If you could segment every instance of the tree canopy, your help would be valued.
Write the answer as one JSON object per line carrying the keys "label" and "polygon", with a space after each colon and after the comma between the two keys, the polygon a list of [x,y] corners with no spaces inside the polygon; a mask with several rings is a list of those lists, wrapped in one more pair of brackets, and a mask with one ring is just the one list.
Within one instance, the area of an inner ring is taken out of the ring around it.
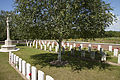
{"label": "tree canopy", "polygon": [[[55,39],[59,44],[59,53],[58,58],[60,61],[61,51],[61,43],[63,39],[65,39],[73,37],[86,38],[84,39],[90,38],[94,38],[98,36],[103,36],[104,33],[106,28],[113,22],[115,16],[110,12],[112,9],[110,6],[110,4],[106,4],[103,0],[15,0],[14,4],[16,13],[12,13],[12,27],[11,29],[15,30],[13,34],[15,33],[14,37],[18,37],[18,39]],[[3,25],[2,21],[5,19],[1,20],[0,25],[5,27],[5,22]],[[2,14],[0,17],[2,18],[3,16]],[[3,29],[1,26],[1,30]]]}
{"label": "tree canopy", "polygon": [[[97,36],[102,36],[106,27],[109,27],[110,23],[111,25],[113,20],[114,15],[109,11],[113,9],[110,6],[110,4],[106,4],[104,1],[100,0],[16,0],[15,3],[16,7],[16,11],[19,12],[20,18],[22,20],[22,24],[20,25],[24,28],[22,29],[26,29],[31,33],[33,33],[29,35],[33,37],[31,38],[36,38],[39,36],[40,36],[44,35],[44,37],[48,37],[51,39],[55,39],[59,44],[59,51],[58,60],[61,60],[61,43],[63,39],[71,37],[75,35],[75,34],[80,36],[78,37],[87,38],[93,38]],[[33,35],[36,34],[37,36]],[[40,32],[40,35],[39,34]]]}
{"label": "tree canopy", "polygon": [[[110,4],[106,4],[104,1],[100,0],[16,0],[15,3],[16,8],[15,6],[17,12],[19,12],[19,19],[20,19],[18,23],[21,27],[24,27],[23,30],[28,32],[25,33],[29,33],[29,37],[34,38],[38,38],[38,36],[42,36],[40,37],[39,38],[44,38],[48,37],[48,39],[68,38],[73,36],[75,34],[83,38],[93,38],[97,36],[102,36],[106,27],[109,27],[110,23],[111,25],[113,20],[114,15],[109,11],[113,9],[110,6]],[[71,34],[72,32],[72,36]]]}

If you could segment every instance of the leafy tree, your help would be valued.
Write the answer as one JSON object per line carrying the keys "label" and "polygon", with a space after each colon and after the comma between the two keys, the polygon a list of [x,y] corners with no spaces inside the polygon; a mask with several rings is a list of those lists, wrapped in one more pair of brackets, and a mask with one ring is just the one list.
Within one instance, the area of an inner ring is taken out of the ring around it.
{"label": "leafy tree", "polygon": [[106,31],[104,37],[120,37],[120,32],[118,31]]}
{"label": "leafy tree", "polygon": [[[37,34],[40,36],[41,35],[42,37],[38,37],[41,38],[41,39],[44,38],[43,36],[48,37],[48,35],[50,39],[54,39],[58,42],[59,46],[59,49],[58,60],[61,61],[61,43],[63,39],[69,38],[75,34],[83,38],[96,38],[94,37],[103,35],[104,31],[107,26],[108,28],[110,24],[112,24],[113,19],[114,15],[109,11],[113,9],[110,6],[110,4],[106,4],[104,1],[100,0],[28,0],[16,0],[15,3],[17,12],[21,12],[19,14],[21,18],[22,24],[21,28],[29,30],[31,33],[30,32],[30,37],[35,38],[37,38],[38,36],[35,36]],[[34,36],[34,33],[33,32],[36,32]],[[39,35],[38,33],[40,33],[40,35]]]}

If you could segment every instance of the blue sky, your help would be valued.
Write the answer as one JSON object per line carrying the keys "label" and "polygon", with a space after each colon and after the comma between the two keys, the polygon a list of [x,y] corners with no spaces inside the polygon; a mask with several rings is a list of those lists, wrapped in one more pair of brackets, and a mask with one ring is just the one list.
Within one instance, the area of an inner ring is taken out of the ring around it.
{"label": "blue sky", "polygon": [[[109,25],[111,26],[105,30],[107,30],[120,31],[120,0],[103,0],[107,3],[110,3],[112,8],[115,10],[111,12],[116,15],[118,19],[116,24],[115,21],[113,25]],[[9,11],[14,10],[13,5],[14,0],[0,0],[0,10],[2,10]]]}
{"label": "blue sky", "polygon": [[116,22],[112,22],[115,24],[111,25],[110,26],[110,27],[105,30],[110,31],[108,30],[116,31],[120,31],[120,0],[103,0],[107,3],[110,3],[112,8],[115,9],[111,12],[114,14],[115,14],[118,20]]}

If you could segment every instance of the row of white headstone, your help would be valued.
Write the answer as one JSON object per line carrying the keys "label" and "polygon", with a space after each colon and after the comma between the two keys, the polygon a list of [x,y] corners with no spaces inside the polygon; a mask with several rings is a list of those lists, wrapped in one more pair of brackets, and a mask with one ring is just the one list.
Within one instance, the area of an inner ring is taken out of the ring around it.
{"label": "row of white headstone", "polygon": [[[118,57],[118,54],[119,50],[118,49],[114,49],[114,53],[113,56]],[[112,53],[113,49],[112,51],[112,46],[109,46],[109,51],[111,51]],[[98,45],[98,50],[101,51],[101,45]],[[103,52],[103,47],[102,50]]]}
{"label": "row of white headstone", "polygon": [[[55,42],[52,42],[52,45],[50,45],[50,40],[48,43],[45,41],[46,42],[39,40],[39,45],[41,50],[42,50],[44,45],[44,49],[46,52],[46,48],[49,47],[49,51],[52,51],[52,48],[54,48]],[[66,47],[69,47],[70,52],[72,48],[75,47],[76,47],[76,46],[75,42],[73,45],[70,45],[68,42],[66,46],[64,43],[65,42],[62,42],[62,46],[66,49]],[[29,41],[27,42],[27,46],[29,46],[29,42],[30,43],[30,48],[32,45],[33,44],[33,47],[35,45],[35,41],[34,39],[33,43],[31,43]],[[118,49],[114,49],[114,56],[117,57],[118,55]],[[55,45],[55,52],[58,52],[58,47],[59,49],[58,43],[56,47]],[[88,52],[89,52],[91,48],[91,44],[89,44],[88,47]],[[109,49],[109,51],[113,52],[112,51],[112,46],[110,44]],[[100,46],[99,44],[97,49],[100,51],[101,49],[101,44]],[[36,39],[36,49],[38,46],[38,41]],[[80,48],[82,49],[83,48],[83,44],[80,44]],[[102,50],[103,52],[103,47]],[[42,44],[41,45],[41,43],[42,43]]]}
{"label": "row of white headstone", "polygon": [[[44,72],[40,70],[36,70],[38,69],[34,66],[31,66],[28,62],[27,64],[25,60],[23,60],[14,54],[10,52],[9,53],[9,63],[15,67],[15,68],[19,70],[19,72],[21,72],[23,76],[25,76],[28,80],[54,80],[51,76],[47,75],[45,76]],[[47,79],[45,79],[45,78],[46,78]]]}
{"label": "row of white headstone", "polygon": [[[93,61],[95,58],[95,53],[96,52],[92,51],[90,53],[90,57]],[[106,54],[104,53],[102,53],[101,61],[106,61]],[[85,51],[82,51],[81,53],[81,57],[83,57],[84,59],[85,55]]]}
{"label": "row of white headstone", "polygon": [[[51,50],[52,52],[52,48],[55,48],[55,52],[58,52],[58,47],[59,49],[58,43],[56,47],[55,45],[55,41],[54,43],[53,41],[51,46],[49,41],[48,43],[46,42],[44,42],[39,40],[39,45],[37,40],[36,41],[34,40],[33,42],[29,42],[29,41],[26,43],[28,47],[30,44],[30,47],[35,46],[36,43],[36,48],[37,50],[38,46],[40,46],[41,51],[42,50],[45,50],[46,51],[48,46],[50,52]],[[44,47],[44,48],[43,49],[43,47]]]}
{"label": "row of white headstone", "polygon": [[[40,41],[42,40],[36,41],[38,40],[35,41],[35,40],[32,42],[28,42],[30,41],[26,42],[28,47],[29,43],[30,43],[30,47],[31,47],[33,42],[33,47],[34,45],[35,47],[35,42],[36,42],[36,48],[38,44],[37,43],[39,42],[39,45],[41,45],[41,42],[44,46],[46,43],[47,47],[50,45],[50,40],[47,44],[47,41]],[[67,46],[68,47],[76,47],[76,46],[75,42],[73,45],[70,45],[70,43],[67,43],[66,47]],[[109,51],[112,51],[112,46],[110,45],[109,47]],[[100,50],[101,46],[102,45],[98,45],[98,48],[96,49]],[[62,46],[65,48],[65,45],[64,42],[62,42]],[[52,42],[52,49],[54,47],[54,43],[56,42]],[[80,44],[81,48],[83,48],[83,44]],[[91,47],[93,45],[89,44],[88,47]],[[57,45],[58,47],[58,44]]]}

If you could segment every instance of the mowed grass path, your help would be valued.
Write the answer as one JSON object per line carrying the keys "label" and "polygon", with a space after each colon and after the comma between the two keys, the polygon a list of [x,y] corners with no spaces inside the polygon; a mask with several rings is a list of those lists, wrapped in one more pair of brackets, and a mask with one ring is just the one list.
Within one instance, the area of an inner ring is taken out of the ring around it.
{"label": "mowed grass path", "polygon": [[62,60],[67,60],[68,62],[69,63],[65,66],[54,66],[50,65],[50,62],[54,60],[57,60],[57,54],[48,52],[47,51],[43,51],[41,50],[28,47],[24,46],[21,46],[20,49],[21,50],[17,52],[13,52],[17,55],[29,63],[33,65],[31,66],[36,66],[37,68],[37,69],[41,70],[46,73],[44,74],[50,75],[56,80],[120,80],[120,67],[116,66],[113,66],[102,63],[90,61],[85,61],[80,59],[80,58],[67,55],[62,55]]}
{"label": "mowed grass path", "polygon": [[14,70],[13,66],[12,68],[11,66],[8,62],[8,53],[1,53],[0,51],[0,80],[25,80]]}

